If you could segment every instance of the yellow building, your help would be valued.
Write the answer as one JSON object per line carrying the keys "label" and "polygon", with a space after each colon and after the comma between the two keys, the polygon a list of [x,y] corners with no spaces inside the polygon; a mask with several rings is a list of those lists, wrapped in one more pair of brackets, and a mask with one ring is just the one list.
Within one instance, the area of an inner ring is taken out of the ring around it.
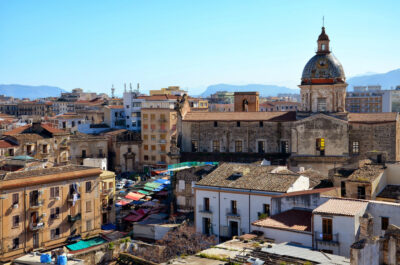
{"label": "yellow building", "polygon": [[169,86],[166,88],[162,88],[159,90],[150,90],[150,96],[161,95],[177,95],[182,96],[183,94],[187,94],[187,91],[182,90],[181,91],[179,86]]}
{"label": "yellow building", "polygon": [[142,137],[142,161],[144,169],[156,168],[160,168],[164,167],[168,164],[170,164],[170,159],[167,154],[170,150],[171,136],[176,134],[177,112],[175,109],[175,104],[178,97],[177,96],[161,95],[159,96],[154,96],[146,97],[146,101],[142,103],[141,115],[142,123],[142,127],[141,131]]}
{"label": "yellow building", "polygon": [[115,222],[116,219],[115,214],[115,173],[111,171],[103,171],[100,176],[100,189],[102,216],[102,224],[116,223]]}
{"label": "yellow building", "polygon": [[84,238],[97,236],[101,231],[99,188],[99,177],[101,173],[101,169],[72,165],[66,166],[8,173],[0,177],[0,210],[1,214],[0,225],[0,261],[7,261],[36,249],[46,250],[64,245],[68,237],[80,235]]}

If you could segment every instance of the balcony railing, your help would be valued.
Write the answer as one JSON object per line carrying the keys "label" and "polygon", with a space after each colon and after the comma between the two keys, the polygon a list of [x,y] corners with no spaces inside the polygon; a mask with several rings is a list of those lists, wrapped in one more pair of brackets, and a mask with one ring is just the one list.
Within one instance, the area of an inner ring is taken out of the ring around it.
{"label": "balcony railing", "polygon": [[44,228],[44,224],[43,222],[40,222],[36,223],[30,223],[30,227],[29,225],[31,231],[36,231],[41,229]]}
{"label": "balcony railing", "polygon": [[161,139],[157,142],[161,144],[165,144],[168,142],[164,139]]}
{"label": "balcony railing", "polygon": [[328,243],[339,244],[339,235],[338,233],[332,234],[326,234],[319,232],[315,232],[315,240],[319,242],[324,242]]}
{"label": "balcony railing", "polygon": [[37,209],[43,206],[44,203],[43,200],[38,200],[40,201],[32,202],[30,204],[30,208],[33,209]]}
{"label": "balcony railing", "polygon": [[68,222],[72,222],[71,223],[76,221],[81,220],[81,214],[79,213],[73,216],[74,215],[68,215]]}
{"label": "balcony railing", "polygon": [[198,208],[200,209],[199,212],[202,213],[212,214],[212,212],[210,208],[207,208],[199,206]]}
{"label": "balcony railing", "polygon": [[68,197],[68,202],[73,202],[74,200],[78,201],[76,200],[80,200],[80,194],[77,194],[76,198],[75,200],[73,194],[69,194]]}
{"label": "balcony railing", "polygon": [[110,195],[111,192],[112,194],[113,190],[114,189],[110,188],[108,189],[103,189],[102,191],[102,195],[106,196]]}
{"label": "balcony railing", "polygon": [[230,211],[232,210],[228,211],[226,215],[227,215],[228,218],[240,218],[240,213],[239,215],[238,211]]}

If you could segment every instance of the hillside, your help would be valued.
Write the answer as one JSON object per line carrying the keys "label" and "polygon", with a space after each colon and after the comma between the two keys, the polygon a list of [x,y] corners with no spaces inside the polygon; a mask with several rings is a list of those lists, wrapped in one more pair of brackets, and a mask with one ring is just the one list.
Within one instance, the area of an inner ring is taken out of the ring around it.
{"label": "hillside", "polygon": [[374,74],[369,74],[352,77],[346,80],[349,85],[348,88],[349,92],[353,90],[353,86],[368,85],[381,85],[383,90],[384,89],[393,89],[397,86],[400,85],[400,69],[395,69],[397,70],[393,70],[386,73]]}
{"label": "hillside", "polygon": [[48,86],[34,86],[14,84],[4,85],[6,84],[0,84],[0,95],[10,96],[16,98],[29,98],[33,100],[34,99],[48,97],[56,97],[60,96],[62,92],[66,92],[66,91],[58,87]]}
{"label": "hillside", "polygon": [[221,84],[212,85],[208,86],[206,90],[199,96],[203,97],[207,97],[214,93],[218,91],[237,92],[242,91],[240,92],[258,91],[262,97],[271,96],[275,96],[278,94],[288,93],[293,94],[298,94],[300,90],[296,89],[291,89],[286,87],[271,85],[256,84],[240,85]]}

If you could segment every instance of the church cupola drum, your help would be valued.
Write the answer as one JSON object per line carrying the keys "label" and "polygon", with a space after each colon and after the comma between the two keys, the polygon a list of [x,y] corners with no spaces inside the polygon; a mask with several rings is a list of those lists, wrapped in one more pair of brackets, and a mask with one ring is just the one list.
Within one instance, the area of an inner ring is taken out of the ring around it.
{"label": "church cupola drum", "polygon": [[322,27],[322,31],[317,40],[318,46],[316,54],[308,61],[303,70],[300,87],[301,91],[302,106],[302,110],[308,112],[345,112],[345,101],[347,84],[343,68],[341,64],[331,52],[330,47],[330,40],[325,31],[325,27]]}

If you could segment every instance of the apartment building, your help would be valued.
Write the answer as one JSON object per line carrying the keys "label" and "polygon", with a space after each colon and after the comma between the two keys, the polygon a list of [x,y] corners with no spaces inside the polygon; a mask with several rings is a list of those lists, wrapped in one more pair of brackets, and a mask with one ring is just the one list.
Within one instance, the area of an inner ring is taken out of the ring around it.
{"label": "apartment building", "polygon": [[101,222],[99,190],[99,177],[101,173],[100,169],[69,165],[65,166],[25,171],[12,172],[1,176],[0,187],[0,209],[1,213],[0,226],[0,261],[7,261],[36,249],[50,249],[64,245],[69,238],[78,236],[85,237],[97,236],[101,231]]}
{"label": "apartment building", "polygon": [[126,125],[126,120],[124,106],[122,105],[110,105],[104,107],[104,123],[108,125],[110,128],[117,129],[125,129]]}
{"label": "apartment building", "polygon": [[78,125],[86,123],[85,117],[82,115],[75,113],[65,113],[63,114],[62,114],[47,118],[46,120],[52,124],[53,124],[53,127],[62,129],[67,130],[73,133],[74,132],[78,131]]}
{"label": "apartment building", "polygon": [[14,146],[14,150],[12,153],[8,153],[9,156],[30,156],[36,159],[45,159],[50,162],[59,163],[66,163],[69,159],[69,139],[70,133],[64,130],[58,129],[47,123],[34,123],[16,128],[3,134],[2,140],[12,144]]}
{"label": "apartment building", "polygon": [[108,141],[106,137],[99,135],[93,135],[76,132],[76,133],[70,136],[70,148],[71,162],[75,164],[82,165],[85,158],[106,158],[108,155]]}
{"label": "apartment building", "polygon": [[101,208],[101,224],[103,225],[113,223],[115,224],[116,220],[115,197],[116,196],[115,189],[115,173],[111,171],[103,171],[100,175],[100,186]]}
{"label": "apartment building", "polygon": [[143,143],[142,146],[142,158],[143,166],[146,170],[152,168],[159,168],[164,167],[171,162],[171,161],[167,154],[170,150],[171,144],[171,137],[176,134],[177,126],[177,116],[178,114],[175,107],[178,97],[169,95],[160,95],[154,96],[146,97],[146,101],[142,103],[141,117],[142,123],[141,135]]}
{"label": "apartment building", "polygon": [[142,102],[146,101],[145,100],[144,97],[140,97],[140,94],[138,90],[133,91],[131,90],[128,92],[124,92],[123,97],[123,103],[125,111],[126,119],[126,129],[134,131],[140,131],[141,129],[141,110]]}
{"label": "apartment building", "polygon": [[167,95],[182,96],[185,94],[187,94],[187,91],[181,90],[179,86],[169,86],[166,88],[162,88],[159,90],[150,90],[150,96],[161,95]]}
{"label": "apartment building", "polygon": [[268,166],[264,166],[252,164],[225,163],[203,178],[194,185],[195,195],[195,223],[197,232],[208,234],[212,234],[225,239],[251,232],[251,223],[257,220],[262,216],[270,216],[271,202],[272,198],[291,192],[307,190],[312,188],[310,177],[289,171],[286,167]]}

